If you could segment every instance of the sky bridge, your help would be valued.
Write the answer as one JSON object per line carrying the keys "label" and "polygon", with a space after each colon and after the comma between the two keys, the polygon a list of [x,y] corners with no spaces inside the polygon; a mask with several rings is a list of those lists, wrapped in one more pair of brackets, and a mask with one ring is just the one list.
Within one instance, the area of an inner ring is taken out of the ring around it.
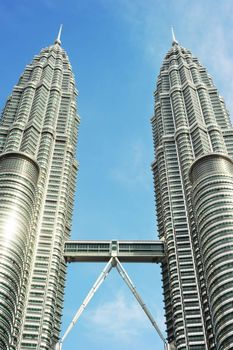
{"label": "sky bridge", "polygon": [[103,241],[97,240],[75,240],[73,241],[67,241],[65,244],[64,257],[67,262],[108,262],[112,256],[118,257],[119,260],[124,263],[161,263],[164,258],[164,243],[161,241],[150,240],[152,241],[144,240],[134,240],[130,241],[120,240],[121,241],[114,240],[110,240]]}

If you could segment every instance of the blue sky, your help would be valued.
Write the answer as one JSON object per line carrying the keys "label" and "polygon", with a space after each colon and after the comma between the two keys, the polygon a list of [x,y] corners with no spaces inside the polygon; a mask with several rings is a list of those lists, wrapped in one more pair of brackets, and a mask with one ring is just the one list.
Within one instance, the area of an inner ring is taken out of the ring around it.
{"label": "blue sky", "polygon": [[[2,108],[6,100],[24,67],[40,49],[53,43],[58,31],[60,23],[63,23],[62,44],[68,53],[74,71],[79,92],[78,107],[81,118],[77,157],[80,163],[77,185],[72,239],[154,239],[156,235],[153,183],[150,165],[153,160],[153,150],[150,120],[153,113],[153,96],[156,80],[163,57],[171,45],[171,25],[175,27],[176,36],[181,45],[190,49],[208,69],[225,100],[230,111],[233,111],[233,53],[232,49],[233,35],[233,2],[225,0],[143,0],[37,0],[0,0],[1,42],[0,71],[1,83],[0,104]],[[115,271],[113,271],[98,292],[78,323],[64,343],[63,350],[94,350],[117,349],[125,350],[132,347],[136,350],[163,349],[162,343],[152,327]],[[96,264],[74,264],[69,266],[68,271],[63,322],[63,332],[68,325],[77,308],[104,266]],[[161,282],[159,265],[126,265],[129,273],[162,329],[164,328]]]}

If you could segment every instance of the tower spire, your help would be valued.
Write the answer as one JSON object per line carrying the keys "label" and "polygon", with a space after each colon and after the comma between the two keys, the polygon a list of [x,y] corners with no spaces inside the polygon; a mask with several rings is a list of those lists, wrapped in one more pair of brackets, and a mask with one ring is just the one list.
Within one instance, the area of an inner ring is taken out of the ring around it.
{"label": "tower spire", "polygon": [[61,43],[61,39],[60,41],[61,37],[61,34],[63,26],[61,23],[59,30],[57,38],[55,41],[55,45],[56,43],[60,45]]}
{"label": "tower spire", "polygon": [[178,41],[176,39],[173,26],[171,27],[172,37],[172,44],[178,44]]}

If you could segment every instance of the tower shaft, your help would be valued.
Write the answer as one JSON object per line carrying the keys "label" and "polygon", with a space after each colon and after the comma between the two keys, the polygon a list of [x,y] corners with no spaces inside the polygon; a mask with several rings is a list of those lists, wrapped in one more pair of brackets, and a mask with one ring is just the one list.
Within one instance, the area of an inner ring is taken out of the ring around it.
{"label": "tower shaft", "polygon": [[[233,131],[228,113],[223,100],[219,95],[211,79],[206,70],[190,52],[179,45],[177,41],[173,41],[173,45],[164,60],[158,79],[155,95],[155,111],[152,123],[155,152],[155,160],[152,166],[154,176],[159,234],[164,240],[167,248],[167,260],[162,267],[164,295],[168,340],[175,343],[178,350],[191,350],[230,349],[233,344],[233,337],[229,330],[233,328],[233,319],[228,316],[233,312],[233,308],[230,304],[230,295],[233,291],[233,280],[230,276],[233,265],[233,250],[230,241],[233,241],[233,216],[229,214],[228,219],[224,219],[223,210],[231,212],[232,192],[232,175],[230,175],[233,139]],[[225,197],[219,206],[219,210],[215,210],[213,201],[209,200],[209,204],[201,204],[202,196],[211,199],[211,193],[215,192],[215,200],[217,196],[217,183],[219,179],[221,195]],[[214,221],[216,215],[218,225],[208,236],[204,231],[210,223],[207,217]],[[210,266],[209,258],[220,269],[226,273],[225,277],[218,274],[219,278],[214,279],[213,275],[216,270]],[[216,154],[216,169],[211,173],[212,154]],[[195,160],[205,156],[209,156],[198,163],[194,164]],[[221,312],[227,312],[228,317],[219,316]],[[212,185],[208,183],[211,175],[214,179]],[[202,178],[202,182],[197,184],[198,178]],[[229,257],[223,257],[226,250]],[[223,163],[225,169],[219,169]],[[230,183],[225,191],[226,183]],[[225,287],[220,287],[225,283]]]}
{"label": "tower shaft", "polygon": [[[75,180],[78,165],[75,156],[79,118],[76,111],[76,98],[77,94],[73,75],[67,55],[60,45],[60,37],[55,44],[42,50],[25,69],[7,102],[3,112],[0,124],[0,203],[6,208],[2,212],[0,243],[3,247],[3,253],[9,249],[13,252],[10,259],[7,252],[0,260],[0,268],[3,269],[9,266],[9,273],[14,270],[8,282],[10,295],[8,300],[0,306],[1,312],[4,322],[0,322],[0,331],[7,335],[3,337],[1,349],[51,349],[59,337],[66,267],[63,257],[64,242],[70,235],[72,211],[75,187]],[[11,224],[12,217],[15,221],[15,225]],[[3,202],[4,198],[8,198],[7,203]]]}

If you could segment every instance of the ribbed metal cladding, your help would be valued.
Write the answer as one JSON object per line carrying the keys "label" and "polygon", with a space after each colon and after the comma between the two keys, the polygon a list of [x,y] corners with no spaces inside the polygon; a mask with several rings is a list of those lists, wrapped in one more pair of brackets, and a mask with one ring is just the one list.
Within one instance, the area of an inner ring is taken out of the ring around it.
{"label": "ribbed metal cladding", "polygon": [[0,348],[3,350],[9,349],[12,331],[22,285],[24,276],[24,270],[26,263],[26,259],[30,238],[30,221],[34,207],[36,192],[36,188],[39,172],[38,164],[32,159],[26,155],[18,152],[4,153],[0,157]]}
{"label": "ribbed metal cladding", "polygon": [[[13,152],[19,151],[36,160],[41,168],[36,188],[36,198],[32,214],[27,217],[30,221],[30,239],[25,260],[22,284],[14,287],[20,289],[14,325],[9,335],[11,339],[10,350],[51,350],[59,338],[65,285],[66,265],[63,257],[64,243],[70,236],[76,177],[78,163],[75,158],[76,154],[77,133],[79,122],[76,104],[77,92],[71,66],[67,54],[61,46],[60,40],[56,40],[54,44],[41,50],[26,67],[6,103],[0,122],[0,153]],[[13,203],[6,208],[11,214]],[[22,216],[28,206],[25,202],[25,210],[22,206]]]}
{"label": "ribbed metal cladding", "polygon": [[[199,236],[192,199],[192,188],[189,178],[189,169],[195,160],[210,153],[219,153],[226,156],[233,156],[233,131],[228,113],[223,100],[220,96],[208,72],[190,52],[174,41],[163,61],[158,78],[155,94],[155,102],[154,115],[151,120],[152,126],[155,152],[155,159],[152,165],[152,169],[154,177],[159,235],[164,241],[166,246],[166,259],[162,266],[163,287],[168,341],[175,344],[177,350],[208,350],[225,349],[219,345],[213,322],[213,317],[208,296],[208,282],[205,278],[205,272],[200,249]],[[199,171],[208,171],[203,168]]]}
{"label": "ribbed metal cladding", "polygon": [[193,200],[199,239],[200,248],[207,288],[211,314],[216,339],[217,349],[224,350],[233,348],[233,161],[228,157],[218,154],[210,154],[202,157],[195,161],[190,170],[190,179],[192,183]]}

